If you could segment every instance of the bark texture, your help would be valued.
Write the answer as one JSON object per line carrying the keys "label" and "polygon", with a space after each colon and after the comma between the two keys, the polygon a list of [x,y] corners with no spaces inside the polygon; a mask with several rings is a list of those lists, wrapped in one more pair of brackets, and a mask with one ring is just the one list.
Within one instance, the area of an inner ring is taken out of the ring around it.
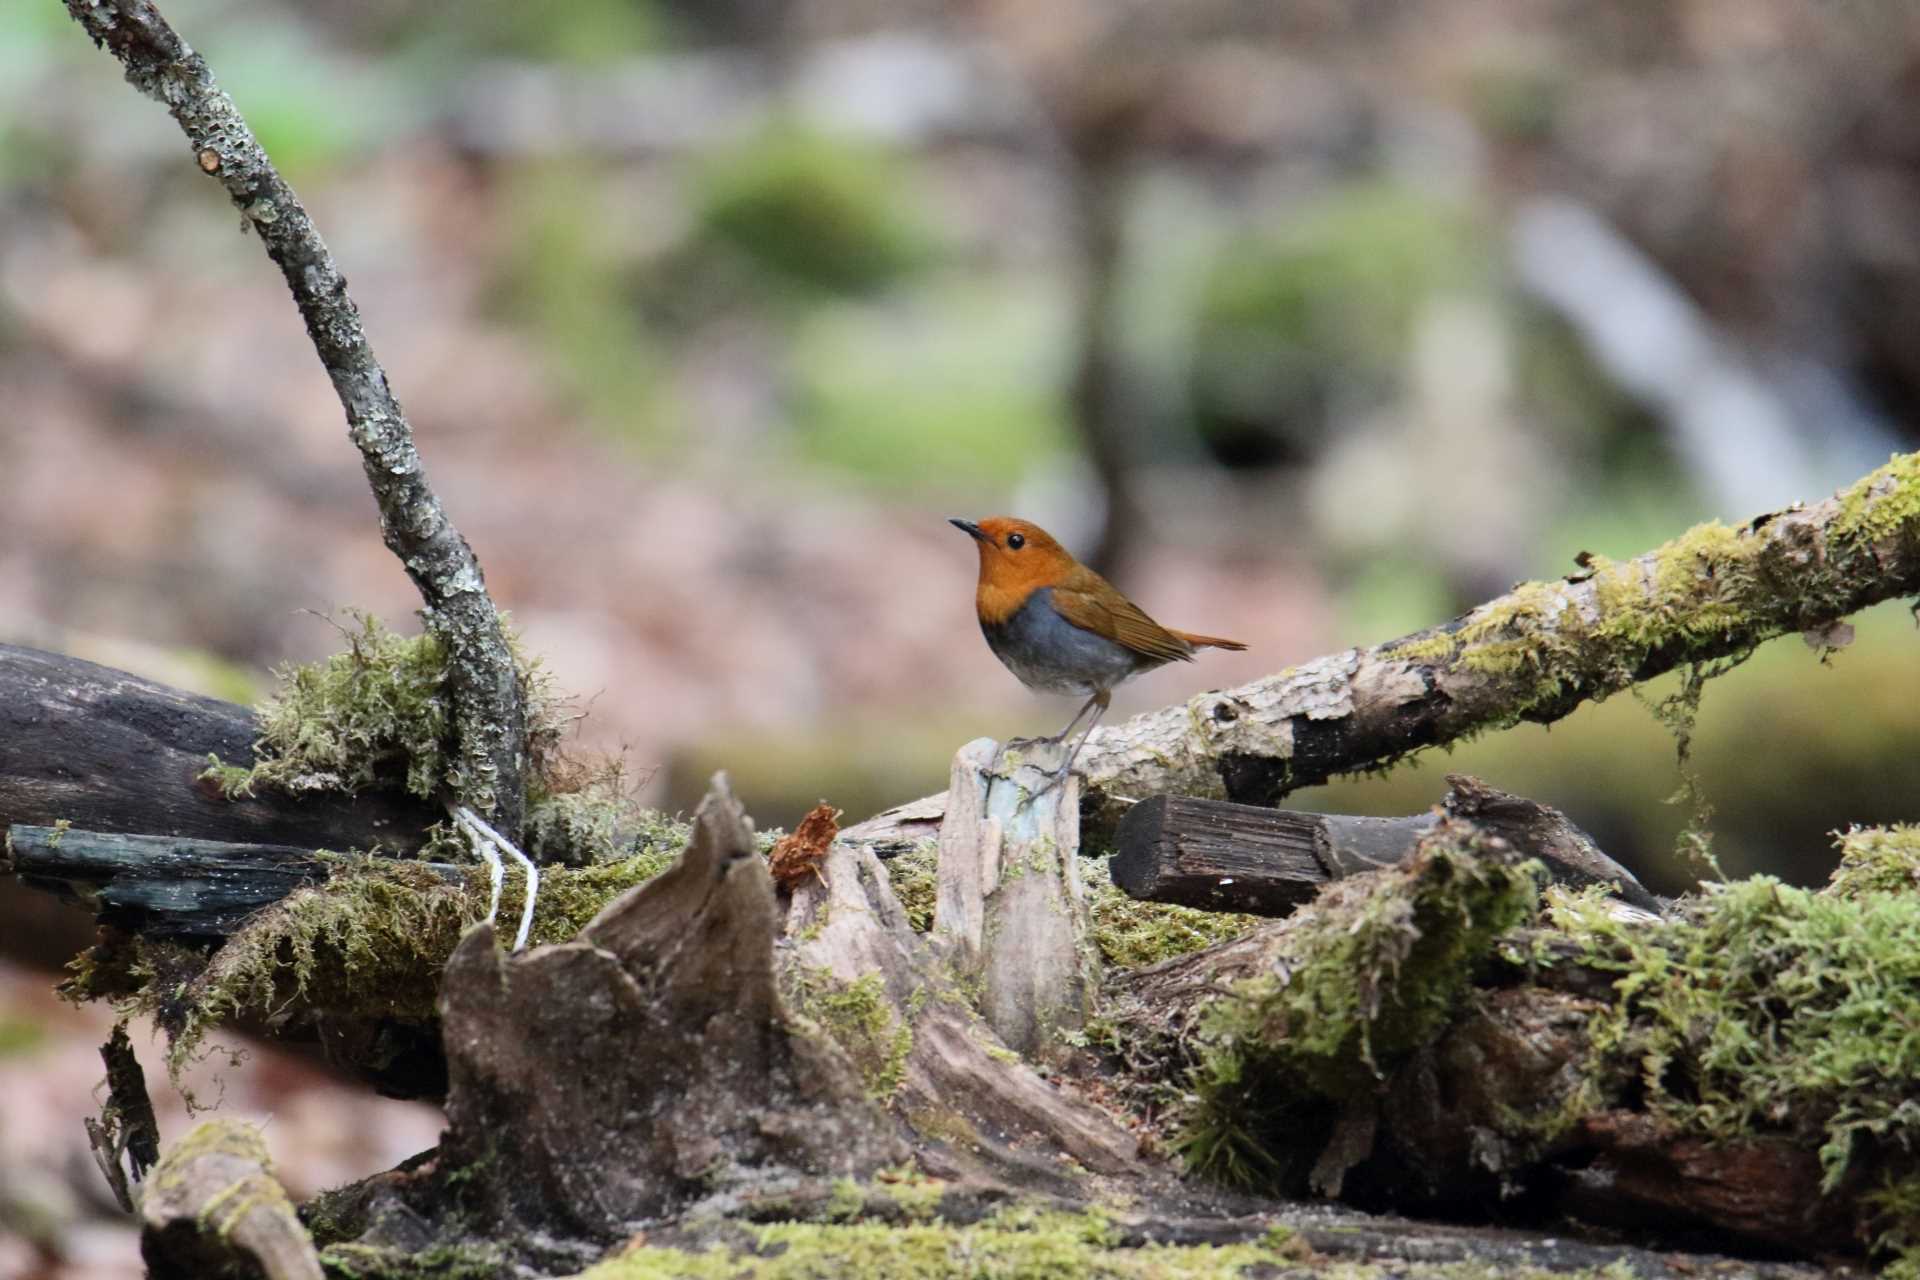
{"label": "bark texture", "polygon": [[88,830],[157,833],[190,839],[345,850],[375,846],[406,854],[419,847],[424,829],[440,816],[432,807],[404,794],[368,791],[355,795],[312,794],[296,797],[263,788],[258,794],[230,800],[212,783],[199,780],[212,755],[227,760],[251,760],[258,729],[251,709],[173,689],[121,671],[65,656],[0,644],[0,826],[19,824],[50,827],[60,822]]}
{"label": "bark texture", "polygon": [[276,170],[232,100],[216,84],[207,63],[178,36],[151,0],[67,0],[70,14],[96,42],[123,63],[129,83],[167,108],[186,136],[198,167],[221,183],[288,283],[318,357],[334,386],[377,502],[386,544],[401,561],[423,598],[425,621],[448,646],[459,796],[516,838],[523,813],[527,724],[524,699],[505,634],[476,558],[445,512],[429,483],[408,422],[375,355],[342,274],[302,204]]}

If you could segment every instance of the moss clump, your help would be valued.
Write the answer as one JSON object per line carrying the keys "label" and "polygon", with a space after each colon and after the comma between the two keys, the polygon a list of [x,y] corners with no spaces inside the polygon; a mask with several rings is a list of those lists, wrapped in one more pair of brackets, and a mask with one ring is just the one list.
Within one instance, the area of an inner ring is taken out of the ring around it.
{"label": "moss clump", "polygon": [[1899,824],[1886,827],[1854,827],[1837,839],[1842,858],[1831,876],[1826,892],[1842,898],[1859,899],[1871,894],[1920,894],[1920,824]]}
{"label": "moss clump", "polygon": [[[474,866],[452,881],[425,863],[357,856],[330,858],[333,873],[324,884],[302,888],[254,916],[207,961],[195,955],[191,966],[155,967],[175,952],[163,944],[137,943],[135,957],[113,966],[127,978],[104,987],[91,966],[71,983],[77,997],[116,995],[126,1010],[154,1015],[170,1033],[169,1071],[176,1075],[196,1054],[207,1032],[224,1020],[298,1012],[427,1023],[435,1016],[440,974],[464,930],[484,915],[489,892],[485,870]],[[666,870],[681,850],[662,845],[595,867],[545,869],[531,936],[534,944],[570,938],[616,896]],[[502,895],[500,919],[516,919],[525,883],[511,876]]]}
{"label": "moss clump", "polygon": [[1123,969],[1143,967],[1235,938],[1263,921],[1261,917],[1235,913],[1205,911],[1176,905],[1135,900],[1113,883],[1102,858],[1097,869],[1089,869],[1088,897],[1095,943],[1105,964]]}
{"label": "moss clump", "polygon": [[[264,785],[289,792],[337,791],[350,793],[380,787],[402,788],[426,800],[442,793],[468,795],[456,756],[448,750],[451,712],[444,645],[431,631],[412,637],[396,635],[370,614],[353,612],[356,627],[342,627],[349,649],[312,664],[292,664],[276,669],[281,689],[257,710],[262,733],[255,745],[256,761],[247,768],[212,759],[202,777],[216,782],[229,797],[243,796]],[[511,639],[527,711],[529,756],[538,770],[558,745],[562,719],[546,678]]]}
{"label": "moss clump", "polygon": [[787,993],[798,1011],[821,1026],[852,1059],[871,1098],[882,1101],[891,1097],[905,1077],[905,1063],[913,1045],[910,1026],[896,1014],[886,996],[883,981],[879,974],[869,974],[851,983],[842,983],[824,968],[799,968],[787,978]]}
{"label": "moss clump", "polygon": [[1004,1211],[973,1225],[940,1224],[893,1226],[871,1223],[812,1224],[778,1223],[752,1228],[737,1238],[705,1248],[642,1246],[584,1272],[582,1280],[818,1280],[828,1277],[918,1277],[922,1280],[970,1280],[996,1276],[1099,1280],[1214,1280],[1268,1274],[1298,1255],[1288,1240],[1272,1235],[1245,1244],[1121,1247],[1120,1236],[1102,1213],[1047,1213],[1019,1209]]}
{"label": "moss clump", "polygon": [[1199,1050],[1181,1147],[1191,1169],[1236,1182],[1286,1186],[1298,1181],[1302,1132],[1324,1131],[1339,1108],[1374,1095],[1385,1072],[1440,1034],[1466,995],[1474,973],[1501,934],[1533,913],[1539,893],[1534,867],[1488,855],[1472,828],[1447,822],[1435,829],[1403,864],[1391,870],[1336,883],[1274,935],[1279,949],[1261,975],[1240,982],[1205,1009],[1199,1020]]}
{"label": "moss clump", "polygon": [[1827,1191],[1838,1187],[1869,1153],[1913,1173],[1920,1167],[1920,992],[1920,893],[1859,887],[1846,891],[1808,892],[1765,876],[1712,886],[1660,925],[1622,925],[1589,900],[1555,896],[1551,914],[1557,924],[1585,943],[1588,965],[1617,974],[1615,1003],[1590,1026],[1590,1079],[1643,1098],[1644,1108],[1688,1131],[1724,1140],[1776,1134],[1816,1144]]}
{"label": "moss clump", "polygon": [[923,933],[931,931],[937,897],[937,875],[938,847],[935,841],[925,841],[909,851],[884,861],[892,890],[904,909],[914,931]]}
{"label": "moss clump", "polygon": [[[1135,901],[1112,883],[1105,859],[1082,861],[1094,942],[1105,964],[1119,968],[1138,968],[1239,936],[1259,921],[1257,916],[1202,911],[1175,905]],[[885,862],[894,892],[902,904],[915,931],[928,932],[932,927],[937,890],[937,845],[929,842]]]}

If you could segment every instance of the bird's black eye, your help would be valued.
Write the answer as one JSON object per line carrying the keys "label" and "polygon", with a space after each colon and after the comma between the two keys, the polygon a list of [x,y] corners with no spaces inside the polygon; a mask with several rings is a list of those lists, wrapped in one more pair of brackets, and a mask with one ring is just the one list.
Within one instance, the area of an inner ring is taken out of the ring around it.
{"label": "bird's black eye", "polygon": [[1025,537],[1020,533],[1014,532],[1007,535],[1006,543],[1009,550],[1017,550],[1024,546],[1026,541]]}

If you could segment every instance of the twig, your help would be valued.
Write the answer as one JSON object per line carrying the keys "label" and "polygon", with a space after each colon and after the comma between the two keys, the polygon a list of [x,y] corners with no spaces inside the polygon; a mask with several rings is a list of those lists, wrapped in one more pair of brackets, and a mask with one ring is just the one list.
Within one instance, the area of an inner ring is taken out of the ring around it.
{"label": "twig", "polygon": [[428,483],[409,425],[367,340],[360,316],[337,266],[298,198],[275,169],[232,100],[217,87],[207,63],[178,36],[150,0],[67,0],[68,11],[95,41],[123,63],[129,83],[166,106],[186,135],[200,169],[220,181],[287,280],[319,358],[334,385],[378,505],[386,545],[399,557],[423,598],[425,621],[447,646],[459,800],[493,816],[503,830],[517,835],[523,811],[526,740],[525,708],[513,659],[478,563]]}

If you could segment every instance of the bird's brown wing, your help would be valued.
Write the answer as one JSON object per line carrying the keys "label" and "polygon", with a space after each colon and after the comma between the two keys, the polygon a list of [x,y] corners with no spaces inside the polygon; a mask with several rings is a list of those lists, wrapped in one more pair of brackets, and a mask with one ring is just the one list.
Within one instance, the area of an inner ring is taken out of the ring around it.
{"label": "bird's brown wing", "polygon": [[1194,648],[1173,632],[1159,624],[1102,579],[1086,588],[1063,586],[1054,587],[1052,598],[1055,609],[1066,621],[1084,630],[1104,636],[1145,657],[1158,661],[1191,660]]}

